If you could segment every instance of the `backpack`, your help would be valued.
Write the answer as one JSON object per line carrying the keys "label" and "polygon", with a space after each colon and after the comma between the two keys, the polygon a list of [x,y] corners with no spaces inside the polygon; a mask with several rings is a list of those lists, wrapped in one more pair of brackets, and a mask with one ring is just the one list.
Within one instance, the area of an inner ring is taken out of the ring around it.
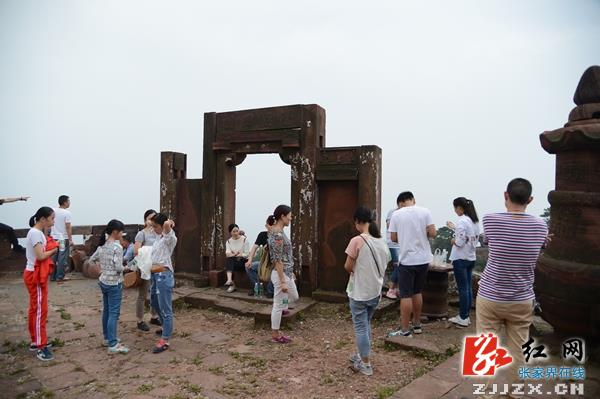
{"label": "backpack", "polygon": [[258,270],[258,275],[259,279],[263,282],[269,282],[271,279],[271,273],[273,269],[273,266],[270,260],[269,250],[268,249],[268,245],[262,246],[262,251],[260,255]]}

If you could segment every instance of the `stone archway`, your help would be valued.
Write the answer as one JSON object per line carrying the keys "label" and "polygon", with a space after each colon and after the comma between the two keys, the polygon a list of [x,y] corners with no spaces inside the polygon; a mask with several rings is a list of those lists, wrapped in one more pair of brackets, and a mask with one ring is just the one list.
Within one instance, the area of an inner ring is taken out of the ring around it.
{"label": "stone archway", "polygon": [[347,278],[342,268],[344,256],[339,243],[345,244],[354,233],[350,222],[353,211],[358,204],[374,208],[380,216],[381,168],[381,149],[376,146],[325,148],[325,110],[316,104],[287,106],[219,113],[206,113],[204,123],[203,179],[186,179],[186,154],[165,152],[161,156],[161,210],[167,212],[175,218],[179,228],[179,242],[175,256],[177,273],[187,273],[215,286],[222,282],[226,234],[225,227],[235,219],[235,201],[236,167],[242,167],[247,154],[277,153],[291,168],[291,206],[296,216],[291,229],[296,271],[300,278],[300,290],[306,295],[319,288],[343,292]]}

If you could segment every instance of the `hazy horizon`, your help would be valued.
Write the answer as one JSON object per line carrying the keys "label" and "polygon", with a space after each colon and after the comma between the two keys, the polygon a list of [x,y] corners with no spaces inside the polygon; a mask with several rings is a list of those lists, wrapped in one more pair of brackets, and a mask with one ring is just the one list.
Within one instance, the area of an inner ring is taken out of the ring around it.
{"label": "hazy horizon", "polygon": [[[378,145],[383,149],[382,217],[393,207],[398,192],[411,189],[420,205],[431,209],[437,227],[455,219],[451,202],[457,195],[472,198],[480,215],[504,210],[502,194],[510,178],[527,177],[535,188],[530,213],[538,215],[548,206],[547,193],[554,188],[555,157],[542,150],[538,135],[563,126],[573,105],[572,96],[584,69],[599,62],[597,49],[600,36],[600,2],[535,1],[379,2],[304,2],[302,7],[277,1],[203,3],[190,1],[6,1],[0,2],[0,115],[2,171],[0,197],[32,195],[30,202],[0,205],[0,222],[24,229],[30,216],[42,205],[56,206],[59,194],[71,195],[74,225],[102,224],[115,217],[126,223],[141,223],[144,210],[159,207],[160,151],[176,151],[188,154],[188,178],[202,178],[203,114],[293,104],[319,104],[327,111],[326,146]],[[277,204],[289,202],[289,168],[275,155],[249,156],[237,171],[237,223],[253,238],[262,228],[265,218]],[[266,178],[270,189],[257,189]]]}

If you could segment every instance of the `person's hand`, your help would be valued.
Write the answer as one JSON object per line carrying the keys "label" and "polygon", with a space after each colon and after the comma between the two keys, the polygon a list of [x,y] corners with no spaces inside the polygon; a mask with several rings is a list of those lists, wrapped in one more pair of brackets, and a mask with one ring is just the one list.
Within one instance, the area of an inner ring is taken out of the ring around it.
{"label": "person's hand", "polygon": [[250,260],[249,258],[245,264],[245,266],[247,269],[251,269],[250,268],[252,264],[251,258]]}
{"label": "person's hand", "polygon": [[449,229],[454,230],[455,230],[455,224],[451,221],[447,221],[446,225]]}
{"label": "person's hand", "polygon": [[26,201],[30,198],[32,197],[29,196],[24,196],[19,198],[21,199],[19,200]]}
{"label": "person's hand", "polygon": [[281,286],[282,292],[286,293],[288,292],[288,288],[287,283],[284,282],[283,284],[282,282]]}
{"label": "person's hand", "polygon": [[170,228],[174,228],[175,226],[175,224],[173,220],[169,219],[163,224],[163,228],[170,227]]}

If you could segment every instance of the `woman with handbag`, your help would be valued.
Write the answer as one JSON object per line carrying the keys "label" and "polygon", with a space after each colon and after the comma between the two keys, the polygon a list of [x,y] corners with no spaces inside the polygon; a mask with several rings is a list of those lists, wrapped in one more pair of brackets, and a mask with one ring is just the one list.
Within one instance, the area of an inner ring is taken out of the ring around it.
{"label": "woman with handbag", "polygon": [[226,268],[227,280],[225,284],[228,293],[235,291],[235,284],[233,280],[233,271],[244,271],[245,267],[244,266],[248,258],[249,252],[249,247],[246,236],[240,234],[240,230],[238,224],[230,224],[228,227],[230,237],[226,242]]}
{"label": "woman with handbag", "polygon": [[295,282],[295,278],[293,268],[293,258],[292,245],[290,240],[282,229],[290,225],[292,218],[291,208],[286,205],[279,205],[269,217],[267,222],[271,228],[268,235],[268,243],[270,259],[273,266],[271,274],[271,280],[274,286],[273,306],[271,315],[272,341],[276,343],[285,344],[291,342],[291,338],[282,334],[280,330],[281,319],[284,312],[288,310],[289,303],[297,301],[299,297]]}
{"label": "woman with handbag", "polygon": [[[147,331],[151,330],[144,320],[145,304],[149,290],[151,293],[150,308],[151,314],[150,323],[159,326],[161,325],[157,311],[152,304],[157,302],[152,300],[152,296],[154,291],[151,286],[151,279],[149,273],[140,273],[141,283],[137,286],[138,292],[136,306],[137,328],[142,331]],[[152,246],[156,240],[157,236],[152,227],[152,219],[156,214],[156,210],[150,209],[144,213],[144,221],[145,225],[143,229],[138,232],[135,237],[134,252],[134,256],[137,256],[141,248],[144,246],[152,247]]]}
{"label": "woman with handbag", "polygon": [[346,249],[347,258],[344,267],[350,274],[347,290],[355,333],[358,353],[353,354],[350,359],[352,370],[368,376],[372,375],[373,371],[370,361],[371,339],[371,320],[380,300],[381,290],[387,265],[391,258],[386,241],[382,239],[377,225],[374,221],[373,213],[369,208],[359,207],[354,214],[354,223],[359,235],[351,239]]}

